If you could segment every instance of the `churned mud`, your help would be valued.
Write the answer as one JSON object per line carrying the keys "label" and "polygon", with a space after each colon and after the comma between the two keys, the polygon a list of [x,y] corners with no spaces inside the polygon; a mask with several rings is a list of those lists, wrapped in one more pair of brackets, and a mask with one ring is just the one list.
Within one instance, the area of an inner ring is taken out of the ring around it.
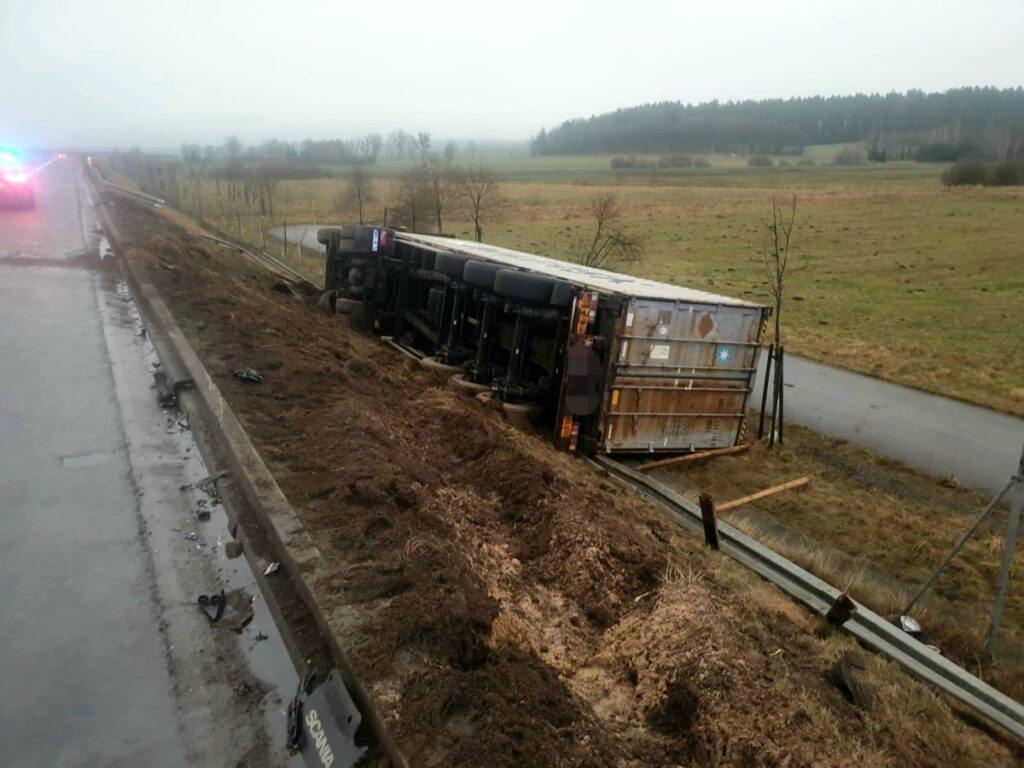
{"label": "churned mud", "polygon": [[[491,411],[378,340],[350,329],[341,317],[320,314],[314,303],[271,290],[275,279],[237,254],[187,233],[153,211],[124,203],[113,212],[132,247],[121,255],[142,267],[170,306],[327,560],[329,576],[314,586],[330,608],[333,626],[410,764],[432,766],[890,765],[1017,764],[1016,746],[959,719],[946,702],[881,659],[869,657],[867,674],[879,693],[875,710],[862,713],[826,680],[826,672],[851,641],[818,630],[817,620],[771,587],[677,531],[653,509],[600,476],[582,461],[550,449],[545,435],[517,432]],[[231,370],[252,367],[264,376],[258,384],[237,381]]]}

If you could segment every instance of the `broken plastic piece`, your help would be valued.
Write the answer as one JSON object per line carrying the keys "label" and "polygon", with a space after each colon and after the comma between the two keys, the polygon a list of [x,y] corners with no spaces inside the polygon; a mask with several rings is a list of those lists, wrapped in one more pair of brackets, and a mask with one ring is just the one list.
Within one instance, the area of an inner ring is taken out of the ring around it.
{"label": "broken plastic piece", "polygon": [[912,635],[921,633],[921,626],[915,619],[908,615],[901,615],[899,618],[899,627],[905,632]]}
{"label": "broken plastic piece", "polygon": [[278,570],[280,566],[280,562],[271,562],[266,568],[263,575],[266,576],[272,575],[274,573]]}
{"label": "broken plastic piece", "polygon": [[263,376],[252,367],[248,368],[237,369],[232,372],[235,378],[241,381],[251,383],[261,383],[263,380]]}

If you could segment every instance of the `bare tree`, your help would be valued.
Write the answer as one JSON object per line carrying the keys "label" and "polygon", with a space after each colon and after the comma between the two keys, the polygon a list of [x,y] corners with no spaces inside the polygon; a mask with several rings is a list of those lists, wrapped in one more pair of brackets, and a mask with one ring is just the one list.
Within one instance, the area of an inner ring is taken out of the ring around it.
{"label": "bare tree", "polygon": [[422,166],[423,174],[427,182],[428,198],[431,211],[436,219],[437,234],[443,234],[443,216],[452,198],[455,187],[453,183],[453,177],[451,164],[434,153],[426,156]]}
{"label": "bare tree", "polygon": [[621,208],[618,198],[610,193],[593,198],[589,210],[593,226],[592,236],[580,236],[570,250],[570,260],[588,266],[597,267],[614,262],[635,262],[641,259],[646,248],[642,237],[627,233],[618,225],[621,218]]}
{"label": "bare tree", "polygon": [[771,217],[765,222],[766,238],[762,248],[762,254],[767,282],[774,304],[775,344],[780,347],[782,341],[781,332],[781,313],[787,279],[794,270],[789,263],[790,244],[794,226],[797,202],[795,193],[786,209],[773,196],[772,203]]}
{"label": "bare tree", "polygon": [[241,156],[242,148],[241,142],[236,135],[231,135],[226,137],[223,144],[225,155],[228,161],[233,163]]}
{"label": "bare tree", "polygon": [[349,177],[348,186],[345,197],[348,204],[357,208],[360,226],[364,223],[363,209],[365,203],[372,201],[373,197],[373,179],[362,166],[356,166]]}
{"label": "bare tree", "polygon": [[457,145],[454,140],[450,140],[445,144],[444,151],[445,160],[450,164],[454,162],[457,151]]}
{"label": "bare tree", "polygon": [[503,198],[494,172],[477,164],[459,175],[458,180],[460,188],[470,204],[470,212],[474,225],[475,239],[478,243],[482,240],[482,220],[485,215],[503,204]]}
{"label": "bare tree", "polygon": [[421,166],[402,174],[393,188],[395,196],[393,207],[396,221],[401,222],[407,222],[411,231],[416,233],[418,224],[422,219],[428,207],[429,192],[427,179]]}
{"label": "bare tree", "polygon": [[[785,356],[781,333],[781,313],[788,279],[796,269],[790,262],[790,250],[797,206],[797,199],[794,193],[788,205],[782,204],[773,196],[771,214],[765,223],[766,235],[762,248],[762,256],[767,284],[773,300],[775,339],[769,350],[769,366],[774,362],[772,382],[772,405],[768,447],[773,447],[777,439],[781,443],[783,439],[784,362]],[[763,428],[768,384],[766,379],[761,408],[761,424]],[[763,429],[759,428],[759,437]]]}
{"label": "bare tree", "polygon": [[424,159],[428,156],[431,148],[431,136],[429,132],[419,132],[414,142],[416,148]]}

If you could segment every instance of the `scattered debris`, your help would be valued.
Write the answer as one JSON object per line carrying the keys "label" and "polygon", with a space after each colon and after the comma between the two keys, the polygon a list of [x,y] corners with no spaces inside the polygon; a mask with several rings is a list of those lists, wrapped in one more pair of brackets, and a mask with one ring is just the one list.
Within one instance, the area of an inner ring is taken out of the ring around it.
{"label": "scattered debris", "polygon": [[241,381],[249,383],[261,383],[263,380],[263,376],[254,369],[250,367],[251,368],[235,369],[233,372],[233,376]]}
{"label": "scattered debris", "polygon": [[829,670],[828,679],[845,693],[856,706],[865,711],[871,711],[874,706],[876,696],[873,688],[861,678],[861,673],[866,671],[866,663],[863,657],[857,651],[845,651],[833,667]]}
{"label": "scattered debris", "polygon": [[197,519],[203,522],[210,521],[211,513],[207,506],[207,501],[204,499],[200,499],[196,511],[196,515]]}
{"label": "scattered debris", "polygon": [[159,406],[167,408],[173,408],[177,406],[177,393],[173,384],[167,375],[165,371],[156,370],[153,375]]}
{"label": "scattered debris", "polygon": [[722,504],[717,506],[717,511],[720,513],[728,511],[753,502],[785,491],[799,488],[807,485],[810,481],[808,475],[794,480],[790,481]]}
{"label": "scattered debris", "polygon": [[219,490],[217,487],[217,481],[228,474],[227,469],[202,479],[194,483],[194,487],[207,495],[215,503],[220,501]]}
{"label": "scattered debris", "polygon": [[166,270],[171,271],[177,271],[178,267],[161,260],[159,261],[160,267]]}
{"label": "scattered debris", "polygon": [[259,631],[254,638],[256,642],[261,642],[269,639],[268,635],[261,631]]}
{"label": "scattered debris", "polygon": [[290,753],[294,754],[302,748],[303,734],[301,725],[303,701],[305,697],[312,679],[312,674],[310,670],[299,682],[295,695],[289,703],[287,710],[286,725],[286,745]]}
{"label": "scattered debris", "polygon": [[915,619],[908,615],[901,615],[898,620],[900,628],[905,632],[912,635],[916,635],[921,633],[921,626]]}
{"label": "scattered debris", "polygon": [[277,280],[272,286],[272,290],[279,293],[290,296],[297,299],[301,299],[304,297],[291,284],[284,280]]}
{"label": "scattered debris", "polygon": [[225,554],[230,559],[235,559],[242,555],[243,549],[242,541],[230,541],[225,546]]}
{"label": "scattered debris", "polygon": [[198,539],[198,534],[194,532],[188,532],[190,533],[186,534],[185,538],[191,541],[197,541]]}
{"label": "scattered debris", "polygon": [[235,589],[226,595],[226,613],[217,626],[224,629],[239,633],[251,622],[254,616],[254,610],[252,606],[252,599],[244,589]]}
{"label": "scattered debris", "polygon": [[264,576],[268,576],[274,574],[279,570],[280,564],[279,562],[271,562],[266,568],[263,573]]}
{"label": "scattered debris", "polygon": [[223,588],[219,595],[200,595],[198,598],[198,604],[203,612],[207,617],[210,624],[214,624],[220,621],[224,614],[226,605],[226,597]]}

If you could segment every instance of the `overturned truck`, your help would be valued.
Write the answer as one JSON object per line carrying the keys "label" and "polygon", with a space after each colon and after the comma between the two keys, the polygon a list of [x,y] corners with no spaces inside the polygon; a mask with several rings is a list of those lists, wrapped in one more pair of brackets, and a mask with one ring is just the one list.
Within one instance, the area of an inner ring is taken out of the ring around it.
{"label": "overturned truck", "polygon": [[326,248],[325,303],[359,327],[377,333],[417,357],[422,364],[450,374],[452,385],[497,403],[512,420],[529,421],[549,429],[556,446],[571,451],[615,453],[670,453],[726,447],[742,442],[768,309],[753,303],[475,242],[371,227],[321,228],[317,238]]}

